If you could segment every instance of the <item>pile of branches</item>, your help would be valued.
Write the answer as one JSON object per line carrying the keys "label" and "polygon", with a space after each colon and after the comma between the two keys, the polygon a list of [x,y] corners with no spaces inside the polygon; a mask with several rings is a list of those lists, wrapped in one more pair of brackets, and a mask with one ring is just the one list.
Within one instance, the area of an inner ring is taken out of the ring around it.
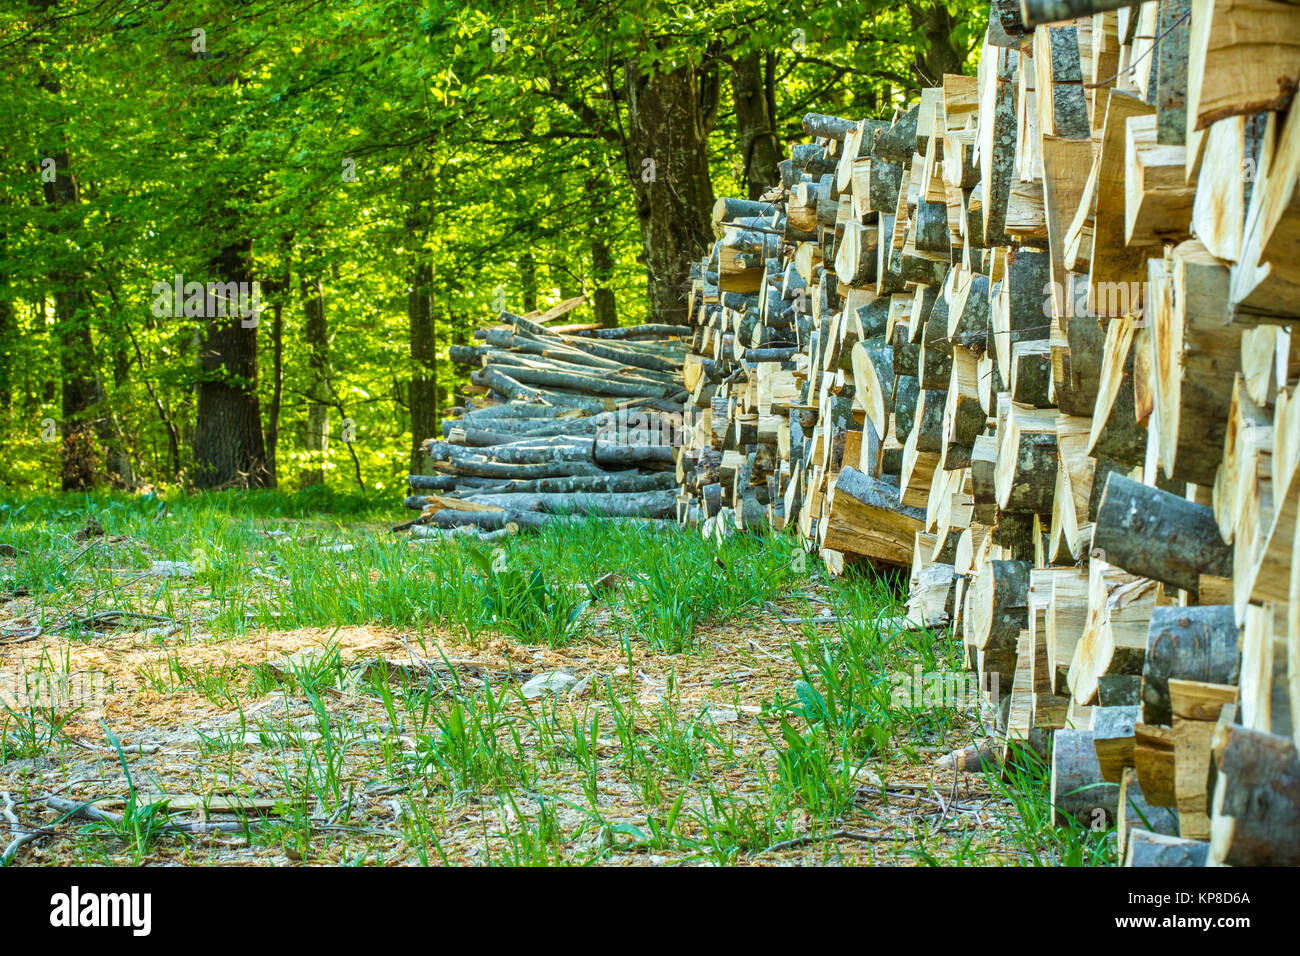
{"label": "pile of branches", "polygon": [[610,329],[577,326],[549,327],[541,320],[502,312],[496,325],[476,332],[478,344],[451,348],[452,361],[477,367],[470,378],[476,395],[442,424],[442,434],[424,441],[433,473],[410,476],[406,507],[422,512],[416,521],[400,526],[418,536],[437,537],[457,532],[502,535],[574,516],[658,523],[674,514],[677,494],[673,449],[680,426],[685,391],[681,385],[684,347],[675,337],[685,329],[669,325],[643,325]]}

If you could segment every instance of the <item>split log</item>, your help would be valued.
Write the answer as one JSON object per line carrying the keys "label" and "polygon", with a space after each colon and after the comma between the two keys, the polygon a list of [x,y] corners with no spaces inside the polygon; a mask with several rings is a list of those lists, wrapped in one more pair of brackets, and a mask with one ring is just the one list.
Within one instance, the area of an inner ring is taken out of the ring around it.
{"label": "split log", "polygon": [[943,434],[945,454],[949,444],[970,448],[986,428],[987,418],[980,403],[978,389],[978,363],[974,355],[967,349],[954,345],[950,384],[947,392]]}
{"label": "split log", "polygon": [[1102,679],[1107,676],[1129,675],[1136,678],[1142,672],[1150,618],[1157,596],[1155,583],[1144,578],[1118,573],[1095,555],[1089,565],[1089,617],[1084,635],[1075,647],[1067,679],[1074,701],[1081,705],[1098,704]]}
{"label": "split log", "polygon": [[917,443],[917,451],[938,453],[942,450],[943,442],[944,414],[947,398],[946,391],[939,389],[926,389],[922,388],[918,396],[914,416],[913,429],[918,432]]}
{"label": "split log", "polygon": [[914,425],[916,409],[920,399],[921,391],[919,379],[909,375],[899,374],[896,379],[894,390],[894,413],[893,418],[895,435],[902,442],[906,441]]}
{"label": "split log", "polygon": [[1177,246],[1173,252],[1172,301],[1151,304],[1155,393],[1159,417],[1160,460],[1164,473],[1177,480],[1212,486],[1218,461],[1221,456],[1234,380],[1240,360],[1242,325],[1232,323],[1228,309],[1229,271],[1193,239]]}
{"label": "split log", "polygon": [[1092,412],[1092,432],[1089,438],[1088,454],[1095,458],[1108,458],[1132,467],[1144,463],[1147,446],[1147,430],[1139,422],[1136,412],[1135,368],[1135,334],[1139,324],[1130,316],[1112,320],[1106,328],[1106,345],[1101,364],[1101,378],[1096,405]]}
{"label": "split log", "polygon": [[1146,254],[1143,247],[1129,247],[1125,241],[1126,136],[1129,117],[1153,114],[1155,109],[1127,92],[1112,87],[1107,92],[1101,150],[1097,162],[1098,176],[1089,278],[1090,286],[1089,307],[1095,314],[1104,314],[1098,306],[1099,299],[1104,299],[1107,290],[1133,283],[1140,285],[1146,276]]}
{"label": "split log", "polygon": [[[1191,224],[1193,232],[1210,254],[1221,260],[1237,261],[1241,253],[1247,213],[1255,176],[1247,175],[1260,166],[1260,153],[1266,122],[1263,114],[1250,117],[1236,116],[1216,121],[1203,131],[1192,135],[1204,137]],[[1196,159],[1189,149],[1188,166],[1192,167]]]}
{"label": "split log", "polygon": [[1103,781],[1094,745],[1092,731],[1064,729],[1056,732],[1053,739],[1050,787],[1053,825],[1063,825],[1068,819],[1090,828],[1099,822],[1114,821],[1118,810],[1119,785]]}
{"label": "split log", "polygon": [[980,143],[979,149],[983,189],[982,219],[978,230],[981,242],[985,246],[1010,244],[1010,237],[1006,231],[1006,218],[1012,184],[1015,177],[1015,158],[1017,103],[1017,72],[1019,56],[1017,51],[986,45],[983,50],[978,70],[981,95],[979,121]]}
{"label": "split log", "polygon": [[1004,422],[995,471],[996,502],[1000,510],[1007,513],[1051,515],[1057,478],[1058,454],[1055,414],[1013,406]]}
{"label": "split log", "polygon": [[1202,0],[1193,19],[1189,55],[1187,121],[1189,131],[1200,130],[1223,117],[1283,109],[1290,103],[1300,81],[1300,27],[1292,4],[1270,0]]}
{"label": "split log", "polygon": [[838,278],[846,285],[856,287],[874,287],[877,276],[878,253],[877,249],[878,231],[874,225],[864,225],[855,221],[846,222],[835,256],[835,271]]}
{"label": "split log", "polygon": [[1023,249],[1006,253],[1005,270],[998,293],[990,308],[990,334],[993,347],[989,350],[995,355],[1002,382],[1010,381],[1012,348],[1019,341],[1049,341],[1051,264],[1049,253]]}
{"label": "split log", "polygon": [[860,402],[866,410],[868,419],[879,435],[887,432],[887,417],[893,413],[895,379],[893,347],[883,345],[869,347],[865,342],[858,342],[852,345],[852,366],[855,391]]}
{"label": "split log", "polygon": [[1144,829],[1138,829],[1131,832],[1124,856],[1124,867],[1203,867],[1207,864],[1209,844],[1204,841],[1185,839],[1177,836],[1150,832]]}
{"label": "split log", "polygon": [[1211,509],[1112,473],[1107,478],[1094,529],[1093,547],[1104,555],[1106,561],[1133,573],[1196,593],[1203,575],[1230,576],[1232,566],[1232,549],[1223,543]]}
{"label": "split log", "polygon": [[1139,708],[1135,706],[1098,706],[1094,712],[1093,723],[1093,742],[1102,779],[1112,783],[1121,783],[1124,769],[1133,765],[1134,742],[1134,726],[1137,721]]}
{"label": "split log", "polygon": [[1203,606],[1199,607],[1157,607],[1152,611],[1142,672],[1142,723],[1170,725],[1173,715],[1169,686],[1170,679],[1202,681],[1221,684],[1236,684],[1240,669],[1239,632],[1231,606]]}
{"label": "split log", "polygon": [[1176,810],[1165,807],[1157,807],[1147,802],[1142,792],[1134,766],[1123,767],[1117,821],[1118,850],[1121,856],[1127,858],[1129,841],[1139,832],[1177,838],[1179,828]]}
{"label": "split log", "polygon": [[1215,721],[1188,719],[1179,716],[1175,707],[1173,730],[1174,734],[1175,800],[1179,815],[1179,835],[1184,838],[1205,839],[1210,838],[1209,799],[1209,778],[1211,767],[1211,747],[1215,729]]}
{"label": "split log", "polygon": [[901,500],[904,505],[921,508],[927,505],[931,497],[930,491],[932,479],[936,470],[939,466],[940,457],[937,452],[921,451],[918,446],[921,428],[913,428],[904,446],[900,471],[899,486]]}
{"label": "split log", "polygon": [[1046,408],[1054,405],[1051,389],[1052,366],[1050,343],[1046,340],[1033,341],[1020,341],[1013,344],[1011,354],[1011,372],[1009,384],[1013,403],[1038,408]]}
{"label": "split log", "polygon": [[850,466],[845,466],[840,471],[835,482],[833,503],[828,519],[823,547],[832,550],[861,555],[886,564],[902,567],[910,566],[914,533],[923,527],[924,511],[902,505],[897,488],[889,483],[871,477]]}
{"label": "split log", "polygon": [[1267,113],[1246,220],[1246,229],[1238,262],[1233,268],[1230,298],[1234,311],[1267,316],[1300,317],[1300,211],[1300,114],[1292,109],[1284,124],[1277,113]]}
{"label": "split log", "polygon": [[982,353],[986,348],[989,332],[989,278],[981,274],[963,272],[960,276],[954,269],[952,298],[948,305],[946,334],[953,344]]}
{"label": "split log", "polygon": [[1015,674],[1017,641],[1021,631],[1028,628],[1029,563],[1022,561],[991,560],[984,563],[971,585],[967,623],[967,636],[974,647],[985,652],[985,670],[998,673],[1009,686]]}
{"label": "split log", "polygon": [[1135,727],[1134,762],[1141,788],[1147,801],[1154,806],[1177,807],[1175,779],[1175,750],[1176,736],[1172,728],[1139,723]]}
{"label": "split log", "polygon": [[1234,724],[1221,722],[1215,735],[1213,749],[1217,772],[1212,804],[1213,813],[1210,838],[1210,858],[1216,864],[1238,866],[1253,865],[1300,866],[1300,759],[1293,741],[1289,738],[1250,730]]}
{"label": "split log", "polygon": [[1082,638],[1087,624],[1087,599],[1089,591],[1089,573],[1075,571],[1070,574],[1054,575],[1052,583],[1052,593],[1046,612],[1046,624],[1048,665],[1051,670],[1051,690],[1058,695],[1067,695],[1069,691],[1068,673],[1077,645]]}
{"label": "split log", "polygon": [[1176,241],[1188,235],[1196,187],[1185,183],[1184,173],[1186,148],[1181,145],[1164,145],[1157,141],[1157,115],[1149,114],[1129,117],[1127,123],[1125,166],[1125,241],[1130,246],[1155,245],[1163,241]]}

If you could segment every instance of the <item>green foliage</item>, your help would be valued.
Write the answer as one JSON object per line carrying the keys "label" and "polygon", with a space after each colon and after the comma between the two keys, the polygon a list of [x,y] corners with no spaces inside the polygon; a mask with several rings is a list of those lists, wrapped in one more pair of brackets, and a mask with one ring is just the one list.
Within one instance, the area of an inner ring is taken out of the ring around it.
{"label": "green foliage", "polygon": [[498,558],[474,548],[468,548],[467,553],[480,572],[483,606],[489,622],[530,642],[542,641],[553,646],[566,642],[576,632],[580,618],[590,602],[576,599],[566,589],[552,586],[539,566],[528,571],[509,566],[503,551]]}
{"label": "green foliage", "polygon": [[[800,118],[806,110],[883,117],[915,97],[925,4],[817,3],[786,9],[751,0],[726,0],[699,8],[673,3],[439,3],[416,8],[399,0],[322,4],[307,0],[201,0],[181,5],[78,1],[58,4],[13,3],[0,12],[0,61],[9,79],[0,92],[0,443],[0,486],[53,490],[58,484],[65,332],[89,326],[104,399],[92,412],[100,444],[116,451],[136,482],[162,489],[184,482],[190,470],[198,382],[215,374],[202,368],[204,321],[153,313],[155,283],[212,280],[212,259],[236,234],[252,243],[252,274],[264,285],[257,388],[265,432],[278,434],[277,468],[282,488],[323,480],[334,489],[394,490],[408,467],[412,436],[412,378],[436,375],[438,412],[455,405],[468,370],[451,366],[447,351],[503,306],[520,313],[531,281],[541,307],[600,286],[612,290],[623,322],[645,320],[645,271],[633,187],[642,157],[626,155],[626,69],[647,74],[689,63],[699,76],[708,161],[717,194],[741,194],[746,157],[731,96],[731,63],[759,50],[782,144],[802,137]],[[414,290],[431,303],[436,339],[432,370],[412,357],[408,310],[416,263],[432,265],[430,284]],[[328,363],[320,378],[306,328],[301,282],[321,278],[328,329]],[[983,30],[983,7],[961,0],[950,4],[953,45],[966,60]],[[76,179],[81,195],[74,206],[53,207],[44,194],[46,161],[58,157],[53,174]],[[308,412],[313,400],[328,404],[333,437],[323,453],[308,440]],[[59,295],[72,289],[81,295],[75,316],[59,319]],[[608,247],[613,274],[597,275],[595,243]],[[663,144],[662,162],[672,163],[674,144]]]}

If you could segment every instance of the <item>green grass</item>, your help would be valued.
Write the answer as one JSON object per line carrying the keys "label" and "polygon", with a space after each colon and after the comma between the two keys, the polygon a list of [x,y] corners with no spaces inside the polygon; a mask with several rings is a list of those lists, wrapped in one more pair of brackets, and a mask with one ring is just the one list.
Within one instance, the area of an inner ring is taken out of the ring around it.
{"label": "green grass", "polygon": [[[81,618],[102,610],[132,610],[174,618],[196,587],[204,591],[206,622],[216,633],[241,634],[253,628],[333,627],[373,623],[418,629],[448,627],[466,635],[493,629],[530,643],[563,644],[579,636],[590,584],[612,571],[625,576],[634,591],[623,626],[625,634],[667,654],[689,650],[700,626],[756,609],[796,581],[788,539],[741,537],[716,548],[687,532],[667,534],[627,526],[608,528],[595,521],[579,521],[510,540],[494,551],[439,542],[413,546],[405,536],[388,534],[352,498],[327,499],[339,509],[311,513],[302,491],[281,501],[270,493],[251,493],[247,503],[228,493],[169,499],[73,496],[69,499],[36,497],[0,506],[0,541],[19,549],[11,570],[0,571],[0,592],[36,595],[43,623],[54,623],[66,607],[60,596],[76,593],[75,613]],[[70,538],[90,520],[124,541],[107,548],[94,539],[77,543]],[[148,588],[145,600],[127,608],[119,600],[120,583],[133,577]],[[150,566],[159,561],[189,562],[192,578],[150,576]]]}
{"label": "green grass", "polygon": [[[137,676],[154,695],[193,694],[230,719],[225,729],[198,731],[197,786],[229,790],[255,758],[287,798],[282,811],[249,824],[248,846],[307,856],[341,844],[345,863],[383,866],[395,851],[368,845],[362,833],[391,833],[410,863],[448,862],[456,820],[475,815],[482,849],[474,862],[504,865],[607,864],[646,854],[679,863],[737,864],[797,844],[816,862],[843,861],[836,833],[906,826],[907,855],[923,864],[1105,865],[1113,862],[1109,832],[1051,826],[1045,768],[1021,754],[1004,775],[986,774],[987,813],[1002,821],[1000,843],[953,812],[897,816],[891,793],[865,795],[862,780],[922,766],[971,737],[971,716],[953,707],[902,707],[891,693],[897,676],[912,670],[960,672],[959,644],[949,633],[901,629],[898,584],[866,571],[829,582],[788,535],[740,536],[715,545],[691,530],[667,533],[581,520],[516,537],[493,549],[461,541],[420,541],[386,531],[395,518],[386,502],[314,492],[128,498],[120,495],[21,497],[0,504],[0,541],[19,550],[0,564],[0,589],[50,630],[69,622],[68,640],[87,639],[77,620],[107,609],[162,615],[177,625]],[[516,681],[468,682],[444,659],[446,677],[382,659],[357,678],[329,638],[314,656],[289,666],[193,663],[185,650],[191,641],[220,642],[264,631],[357,626],[398,628],[435,665],[440,632],[479,646],[499,636],[534,649],[621,648],[624,673],[601,673],[578,710],[553,697],[525,699]],[[729,670],[711,630],[721,624],[768,634],[785,627],[783,679],[756,716],[724,725],[685,696],[678,671],[695,661],[716,662],[714,689]],[[118,849],[142,863],[164,845],[202,862],[201,847],[164,828],[166,807],[138,796],[125,755],[114,739],[127,806],[121,827],[85,826],[79,859],[103,862]],[[47,755],[65,765],[79,754],[62,733],[75,711],[6,705],[0,713],[0,767]],[[647,698],[635,675],[646,658],[665,661],[663,689]],[[250,702],[271,698],[301,715],[294,721],[245,714]],[[31,680],[57,681],[71,665],[46,653]],[[193,577],[151,575],[157,561],[189,561]],[[803,617],[795,626],[776,623],[767,606],[773,600]],[[93,518],[109,537],[76,541],[75,534]],[[343,697],[362,700],[366,715],[337,706]],[[613,572],[621,583],[593,591],[594,582]]]}

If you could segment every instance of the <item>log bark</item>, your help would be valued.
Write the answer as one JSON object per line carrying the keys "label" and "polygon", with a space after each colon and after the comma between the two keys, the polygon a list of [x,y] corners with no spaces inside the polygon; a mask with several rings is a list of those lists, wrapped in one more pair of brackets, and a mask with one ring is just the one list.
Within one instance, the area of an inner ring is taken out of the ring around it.
{"label": "log bark", "polygon": [[1073,20],[1077,18],[1140,5],[1141,0],[1020,0],[1021,19],[1025,26],[1032,27],[1041,24],[1055,23]]}
{"label": "log bark", "polygon": [[893,418],[895,435],[901,443],[906,441],[913,427],[916,408],[919,401],[921,390],[919,381],[916,377],[900,374],[896,379],[894,390],[894,413]]}
{"label": "log bark", "polygon": [[1132,832],[1125,851],[1124,867],[1205,867],[1208,857],[1209,843],[1200,840],[1186,839],[1177,836],[1150,832],[1144,829],[1137,829]]}
{"label": "log bark", "polygon": [[917,133],[920,110],[919,105],[913,107],[897,119],[890,127],[875,131],[872,150],[873,159],[878,158],[901,164],[909,164],[917,150]]}
{"label": "log bark", "polygon": [[1160,459],[1163,472],[1175,480],[1212,486],[1218,462],[1222,455],[1235,374],[1240,364],[1242,326],[1231,322],[1228,306],[1230,272],[1196,240],[1181,243],[1173,252],[1172,299],[1167,308],[1151,304],[1155,393],[1159,416]]}
{"label": "log bark", "polygon": [[690,332],[690,326],[685,324],[648,323],[611,329],[591,329],[574,332],[577,337],[607,340],[632,340],[646,338],[661,338],[667,336],[681,336]]}
{"label": "log bark", "polygon": [[[449,528],[471,526],[486,530],[499,530],[513,525],[536,529],[557,525],[563,525],[599,516],[595,515],[575,517],[567,514],[539,512],[523,512],[506,510],[489,512],[442,510],[428,517],[428,523],[438,527]],[[637,528],[649,528],[655,530],[676,530],[678,526],[675,521],[656,519],[624,518],[603,518],[602,520]]]}
{"label": "log bark", "polygon": [[1153,610],[1148,633],[1148,643],[1142,670],[1142,723],[1171,725],[1173,716],[1169,688],[1169,679],[1190,680],[1222,684],[1236,684],[1240,675],[1239,632],[1231,606],[1203,606],[1199,607],[1157,607]]}
{"label": "log bark", "polygon": [[1103,780],[1112,783],[1121,783],[1124,769],[1133,765],[1134,738],[1134,726],[1138,719],[1139,706],[1098,706],[1093,715],[1093,743]]}
{"label": "log bark", "polygon": [[1139,832],[1177,838],[1179,828],[1176,810],[1155,806],[1147,802],[1139,784],[1136,769],[1132,766],[1126,766],[1122,773],[1117,823],[1118,848],[1121,856],[1127,859],[1129,842]]}
{"label": "log bark", "polygon": [[943,443],[944,414],[947,401],[947,392],[941,389],[922,389],[918,396],[913,427],[919,433],[916,446],[918,451],[937,453],[942,451]]}
{"label": "log bark", "polygon": [[486,495],[467,495],[462,501],[472,504],[493,506],[511,512],[544,511],[550,513],[605,517],[633,517],[666,518],[675,513],[676,495],[674,490],[622,493],[578,492],[574,493],[501,493]]}
{"label": "log bark", "polygon": [[859,121],[852,120],[824,114],[810,112],[804,115],[802,122],[803,131],[810,135],[827,139],[844,140],[847,135],[859,127]]}
{"label": "log bark", "polygon": [[984,246],[1010,245],[1011,238],[1006,231],[1006,218],[1011,189],[1015,175],[1015,151],[1017,120],[1017,76],[1018,52],[986,45],[982,54],[979,67],[981,106],[979,119],[981,168],[983,189],[982,220],[978,225],[981,242]]}
{"label": "log bark", "polygon": [[1249,730],[1236,724],[1220,723],[1213,745],[1217,773],[1212,805],[1210,856],[1212,863],[1235,866],[1265,865],[1282,866],[1300,866],[1300,757],[1291,738]]}
{"label": "log bark", "polygon": [[1009,688],[1015,675],[1017,641],[1022,630],[1028,629],[1029,563],[1022,561],[989,560],[983,564],[971,585],[967,636],[971,644],[985,655],[984,672],[997,672]]}
{"label": "log bark", "polygon": [[897,487],[891,484],[871,477],[850,466],[844,466],[836,479],[833,506],[829,515],[823,547],[840,552],[862,555],[885,564],[901,567],[910,567],[914,533],[922,528],[925,513],[919,509],[902,506]]}
{"label": "log bark", "polygon": [[860,402],[866,410],[868,419],[880,435],[885,434],[888,416],[894,412],[894,391],[895,379],[892,348],[888,346],[867,347],[862,341],[852,345],[852,366],[855,390]]}
{"label": "log bark", "polygon": [[1058,456],[1055,416],[1013,406],[1004,423],[995,473],[996,501],[1000,510],[1005,513],[1051,515],[1056,487]]}
{"label": "log bark", "polygon": [[1212,509],[1141,484],[1116,473],[1107,476],[1094,530],[1093,549],[1102,553],[1107,562],[1131,572],[1194,593],[1198,592],[1202,575],[1231,576],[1232,549],[1222,542]]}
{"label": "log bark", "polygon": [[1051,770],[1051,799],[1053,825],[1061,825],[1070,819],[1085,827],[1093,826],[1099,821],[1114,821],[1118,811],[1119,785],[1103,781],[1094,745],[1092,731],[1063,729],[1054,734]]}

